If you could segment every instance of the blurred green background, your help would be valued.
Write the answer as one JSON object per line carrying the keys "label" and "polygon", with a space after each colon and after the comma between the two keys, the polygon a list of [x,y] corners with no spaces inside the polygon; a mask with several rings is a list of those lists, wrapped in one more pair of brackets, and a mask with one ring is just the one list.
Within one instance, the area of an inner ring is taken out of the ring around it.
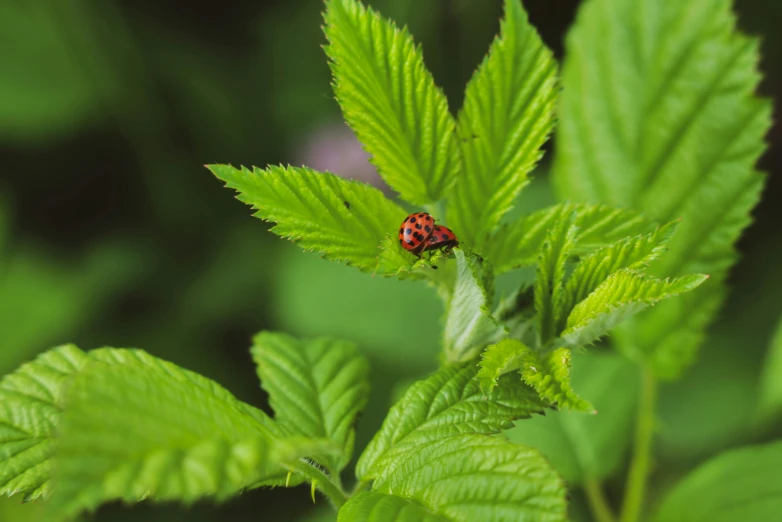
{"label": "blurred green background", "polygon": [[[274,236],[203,167],[206,162],[265,166],[271,163],[302,164],[375,183],[379,180],[350,132],[345,128],[330,88],[329,70],[322,49],[321,0],[208,2],[0,0],[0,375],[55,344],[73,342],[86,349],[104,345],[139,347],[221,382],[244,401],[266,407],[247,351],[252,333],[262,329],[283,330],[299,336],[333,335],[357,342],[373,364],[373,395],[359,426],[358,448],[363,446],[385,416],[394,387],[436,367],[442,309],[434,292],[422,285],[376,278],[319,259]],[[743,257],[732,277],[733,293],[702,351],[701,360],[682,381],[663,388],[657,477],[669,481],[715,451],[753,440],[748,426],[764,354],[782,307],[781,237],[782,159],[780,129],[775,127],[761,168],[771,174],[756,220],[739,244]],[[409,28],[423,46],[427,63],[455,109],[461,105],[463,88],[498,29],[501,0],[376,0],[368,3]],[[323,505],[313,507],[305,488],[291,490],[253,491],[226,505],[102,507],[96,520],[317,520]],[[772,0],[737,0],[736,8],[743,30],[763,37],[764,94],[782,101],[781,52],[782,3]],[[526,1],[526,8],[547,43],[562,57],[562,39],[578,5],[574,0]],[[0,498],[0,522],[41,521],[40,506]],[[553,202],[543,164],[519,205],[526,210]],[[608,486],[612,495],[622,490],[619,481]],[[396,338],[403,324],[405,341]]]}

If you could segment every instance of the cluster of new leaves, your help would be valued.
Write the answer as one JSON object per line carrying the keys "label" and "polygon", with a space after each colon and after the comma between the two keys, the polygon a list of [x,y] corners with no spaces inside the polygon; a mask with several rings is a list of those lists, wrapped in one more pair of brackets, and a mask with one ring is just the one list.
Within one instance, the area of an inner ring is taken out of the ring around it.
{"label": "cluster of new leaves", "polygon": [[192,502],[203,497],[226,499],[245,489],[265,485],[282,485],[309,480],[315,487],[329,485],[324,469],[334,476],[351,459],[354,418],[367,399],[367,364],[353,345],[325,340],[299,342],[281,334],[259,334],[252,352],[276,413],[276,419],[237,399],[217,383],[139,350],[103,348],[86,353],[71,344],[53,349],[0,380],[0,494],[21,494],[27,500],[45,497],[54,517],[70,517],[112,499]]}
{"label": "cluster of new leaves", "polygon": [[[437,286],[447,305],[443,345],[446,362],[459,363],[474,359],[486,346],[510,337],[524,342],[530,333],[535,334],[526,355],[506,355],[520,362],[523,378],[554,405],[583,409],[588,407],[568,387],[570,348],[592,343],[624,320],[652,304],[696,287],[703,278],[692,276],[660,281],[640,272],[660,254],[675,225],[658,228],[635,212],[596,205],[558,205],[507,223],[503,223],[541,154],[540,148],[553,127],[556,91],[556,63],[528,20],[519,0],[507,0],[500,32],[466,89],[464,106],[454,121],[443,95],[424,66],[422,54],[408,33],[355,0],[328,0],[326,11],[327,52],[334,76],[334,89],[346,120],[365,145],[384,180],[411,204],[445,209],[445,216],[464,248],[455,252],[455,267],[446,262],[443,270],[433,271],[432,260],[417,261],[397,243],[396,232],[406,211],[369,186],[305,168],[273,167],[263,170],[211,165],[214,174],[240,193],[238,198],[254,207],[259,217],[276,223],[272,230],[332,260],[341,261],[367,271],[402,277],[427,277]],[[532,326],[524,319],[530,310],[511,310],[492,313],[494,274],[528,265],[537,265]],[[486,360],[502,365],[486,370],[497,378],[508,365],[497,355]],[[565,277],[579,255],[581,262],[570,277]]]}

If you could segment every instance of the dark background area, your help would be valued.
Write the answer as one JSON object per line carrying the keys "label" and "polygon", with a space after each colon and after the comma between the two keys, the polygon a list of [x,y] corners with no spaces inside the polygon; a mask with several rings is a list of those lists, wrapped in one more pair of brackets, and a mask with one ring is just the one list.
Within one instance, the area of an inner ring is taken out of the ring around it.
{"label": "dark background area", "polygon": [[[373,396],[360,424],[358,448],[363,447],[386,413],[394,387],[437,366],[441,308],[434,292],[423,286],[381,279],[318,259],[279,239],[203,167],[207,162],[264,166],[273,163],[303,164],[376,183],[377,177],[342,120],[330,86],[330,73],[322,51],[321,0],[214,2],[4,0],[0,10],[0,375],[52,346],[71,341],[85,349],[102,346],[139,347],[221,382],[241,399],[265,407],[248,353],[251,335],[262,329],[284,330],[299,336],[335,335],[357,342],[373,364]],[[745,426],[760,365],[782,306],[782,274],[779,270],[782,185],[779,127],[773,127],[761,169],[771,174],[754,222],[739,244],[743,258],[731,277],[734,290],[697,364],[684,380],[663,389],[660,476],[673,476],[719,449],[746,442]],[[464,86],[497,32],[502,2],[469,0],[379,0],[369,2],[385,15],[407,25],[424,50],[427,64],[455,110],[461,105]],[[322,499],[313,511],[307,488],[250,492],[227,505],[103,507],[97,520],[294,520],[325,507]],[[780,66],[782,3],[771,0],[738,0],[735,7],[743,31],[763,37],[763,94],[782,101]],[[564,36],[578,8],[575,0],[526,1],[530,18],[561,59]],[[520,205],[534,209],[553,202],[543,163]],[[41,520],[40,508],[0,499],[0,521]],[[401,343],[396,334],[404,324],[408,334]],[[420,313],[405,313],[411,302]]]}

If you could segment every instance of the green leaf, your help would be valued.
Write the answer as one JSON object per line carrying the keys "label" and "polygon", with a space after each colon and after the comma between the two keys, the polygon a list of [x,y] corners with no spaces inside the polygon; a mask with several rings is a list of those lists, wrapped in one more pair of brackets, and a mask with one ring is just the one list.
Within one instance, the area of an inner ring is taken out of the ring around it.
{"label": "green leaf", "polygon": [[325,338],[301,341],[284,334],[268,332],[262,332],[255,336],[252,353],[263,388],[269,393],[270,406],[275,410],[275,420],[291,435],[298,435],[315,439],[332,439],[343,453],[321,462],[334,473],[342,469],[351,459],[355,437],[354,425],[356,417],[366,403],[369,391],[367,360],[360,355],[354,344]]}
{"label": "green leaf", "polygon": [[539,256],[534,287],[534,303],[537,314],[538,336],[540,346],[545,346],[548,341],[556,335],[555,328],[555,311],[563,297],[563,290],[566,265],[570,252],[574,245],[576,230],[573,212],[561,217],[549,230]]}
{"label": "green leaf", "polygon": [[103,350],[98,357],[111,363],[96,362],[84,369],[72,379],[68,386],[57,452],[57,483],[51,502],[54,511],[64,516],[71,516],[83,510],[90,510],[105,501],[113,499],[136,501],[147,498],[162,501],[176,499],[188,503],[207,495],[220,501],[261,480],[284,476],[286,471],[281,463],[296,460],[310,451],[324,451],[324,446],[293,438],[282,442],[270,436],[270,430],[226,390],[208,379],[136,350]]}
{"label": "green leaf", "polygon": [[423,444],[434,442],[457,434],[468,433],[491,434],[512,427],[512,421],[528,417],[535,413],[542,413],[544,405],[536,394],[518,379],[508,375],[502,378],[499,387],[487,394],[481,392],[477,365],[472,361],[460,366],[444,368],[426,379],[413,384],[398,403],[392,407],[381,428],[367,447],[358,461],[356,473],[361,480],[373,479],[386,468],[396,462],[401,455]]}
{"label": "green leaf", "polygon": [[460,161],[455,133],[455,123],[449,111],[445,95],[435,84],[423,61],[422,53],[406,29],[402,30],[356,0],[327,0],[325,32],[330,44],[325,47],[334,77],[333,87],[345,119],[365,146],[383,179],[405,199],[416,205],[430,204],[442,199],[459,173]]}
{"label": "green leaf", "polygon": [[705,281],[709,277],[704,275],[693,275],[667,280],[660,280],[626,268],[613,273],[585,299],[576,305],[568,317],[565,331],[561,335],[563,340],[571,346],[581,346],[592,343],[611,330],[617,325],[650,305],[692,290]]}
{"label": "green leaf", "polygon": [[306,168],[272,166],[265,170],[255,168],[251,171],[245,168],[237,169],[227,165],[210,165],[209,169],[230,188],[237,190],[239,200],[252,206],[259,218],[277,223],[271,230],[278,235],[291,239],[304,249],[318,251],[326,259],[345,262],[367,272],[376,268],[380,244],[387,235],[395,235],[406,214],[403,209],[383,196],[381,191],[363,183],[346,180],[328,173],[322,173]]}
{"label": "green leaf", "polygon": [[565,286],[561,307],[557,311],[557,323],[558,331],[563,330],[568,316],[576,304],[584,299],[593,291],[610,275],[621,269],[627,268],[637,270],[645,267],[665,252],[664,246],[670,239],[675,230],[677,222],[672,222],[647,235],[627,238],[596,251],[583,259],[574,270]]}
{"label": "green leaf", "polygon": [[533,447],[541,451],[566,481],[572,484],[581,484],[588,480],[601,480],[611,477],[622,465],[632,437],[634,414],[638,399],[639,382],[637,370],[631,362],[616,353],[591,352],[575,355],[572,381],[575,388],[596,407],[597,414],[566,411],[547,411],[546,416],[537,416],[518,424],[506,434],[511,441]]}
{"label": "green leaf", "polygon": [[499,230],[491,236],[484,249],[484,256],[494,265],[496,273],[502,273],[513,269],[536,264],[548,231],[556,222],[575,212],[577,228],[573,253],[584,254],[629,236],[645,233],[652,229],[652,224],[635,211],[627,209],[619,209],[604,205],[562,203],[529,214],[513,222],[501,226]]}
{"label": "green leaf", "polygon": [[461,241],[482,251],[489,234],[499,225],[502,218],[514,205],[515,199],[528,181],[527,177],[542,155],[540,148],[553,128],[556,96],[556,61],[531,24],[519,0],[504,0],[505,16],[501,23],[500,34],[493,43],[488,54],[468,84],[463,107],[459,114],[458,127],[465,169],[448,201],[448,218]]}
{"label": "green leaf", "polygon": [[493,303],[490,294],[492,275],[483,264],[473,256],[468,256],[460,249],[454,249],[457,266],[457,278],[448,309],[444,333],[444,348],[446,360],[451,363],[458,363],[472,359],[485,346],[495,341],[506,332],[506,328],[493,317],[488,307]]}
{"label": "green leaf", "polygon": [[759,388],[759,397],[757,409],[758,420],[764,423],[773,421],[782,416],[782,318],[778,323],[770,344],[764,365]]}
{"label": "green leaf", "polygon": [[775,442],[767,445],[742,448],[725,453],[705,463],[689,475],[669,493],[655,519],[660,522],[731,522],[740,520],[753,521],[769,521],[778,519],[782,509],[782,483],[779,479],[779,471],[782,466],[782,442]]}
{"label": "green leaf", "polygon": [[695,292],[671,305],[666,303],[636,318],[623,336],[625,348],[640,351],[653,365],[658,376],[675,377],[693,360],[695,351],[720,302],[725,274],[736,258],[733,245],[750,220],[748,214],[757,201],[765,179],[753,167],[765,148],[763,138],[770,125],[771,104],[755,95],[761,77],[757,70],[758,42],[738,34],[730,0],[692,0],[688,2],[648,0],[590,0],[584,3],[567,43],[554,178],[561,197],[637,208],[658,223],[683,218],[666,256],[652,266],[652,273],[665,278],[696,272],[709,273],[714,279]]}
{"label": "green leaf", "polygon": [[337,522],[447,522],[449,520],[433,514],[420,505],[397,496],[364,491],[354,496],[339,510]]}
{"label": "green leaf", "polygon": [[530,520],[567,521],[566,487],[545,459],[536,450],[511,443],[501,438],[470,434],[463,434],[416,447],[383,473],[375,482],[373,490],[380,493],[389,493],[416,501],[435,513],[453,521],[504,520]]}
{"label": "green leaf", "polygon": [[63,383],[74,373],[79,371],[88,361],[87,356],[74,345],[64,345],[42,354],[34,361],[26,364],[0,381],[0,495],[22,494],[25,501],[48,496],[52,471],[55,431],[61,411],[61,395]]}
{"label": "green leaf", "polygon": [[514,370],[520,370],[522,379],[553,407],[591,412],[595,409],[575,393],[570,384],[570,349],[560,348],[544,354],[540,354],[518,340],[507,339],[490,346],[483,352],[478,375],[481,388],[486,394],[497,386],[499,377]]}

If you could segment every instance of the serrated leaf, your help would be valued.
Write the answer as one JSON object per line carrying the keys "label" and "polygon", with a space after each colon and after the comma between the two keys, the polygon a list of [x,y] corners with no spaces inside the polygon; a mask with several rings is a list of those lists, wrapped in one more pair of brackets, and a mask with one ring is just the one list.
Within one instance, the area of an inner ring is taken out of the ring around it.
{"label": "serrated leaf", "polygon": [[482,252],[489,234],[499,225],[502,218],[513,206],[516,198],[528,181],[527,177],[542,155],[540,148],[553,128],[556,96],[556,61],[531,24],[519,0],[504,0],[505,15],[500,25],[500,34],[493,43],[486,57],[468,84],[463,107],[459,114],[457,126],[464,165],[463,172],[448,202],[448,218],[460,240]]}
{"label": "serrated leaf", "polygon": [[691,275],[669,280],[661,280],[637,272],[631,269],[622,269],[611,275],[596,288],[589,296],[574,307],[567,320],[566,328],[561,335],[563,341],[573,346],[582,346],[594,342],[617,325],[650,305],[692,290],[709,278],[703,275]]}
{"label": "serrated leaf", "polygon": [[456,283],[449,303],[444,333],[444,348],[446,360],[451,363],[457,363],[472,359],[485,346],[495,341],[506,332],[506,328],[493,317],[488,307],[492,304],[491,299],[492,276],[488,269],[473,256],[468,256],[460,249],[454,249],[457,266]]}
{"label": "serrated leaf", "polygon": [[406,29],[398,29],[394,24],[355,0],[327,0],[325,32],[330,44],[325,47],[334,77],[333,87],[345,119],[365,146],[383,179],[409,202],[420,205],[433,203],[443,198],[460,171],[460,161],[455,133],[455,123],[449,111],[445,95],[436,85],[424,63],[420,47],[416,46]]}
{"label": "serrated leaf", "polygon": [[248,414],[240,402],[213,381],[136,350],[103,350],[106,359],[114,359],[114,363],[96,362],[83,369],[68,385],[58,442],[57,461],[57,484],[51,500],[52,510],[63,516],[70,516],[111,499],[136,501],[147,498],[160,501],[177,499],[188,503],[205,496],[224,499],[261,480],[285,475],[284,461],[291,461],[304,456],[301,451],[324,451],[324,446],[294,439],[283,442],[270,436],[268,428],[254,416]]}
{"label": "serrated leaf", "polygon": [[239,192],[237,199],[252,206],[259,218],[276,223],[272,231],[297,243],[302,249],[318,251],[326,259],[343,262],[367,272],[375,270],[381,242],[390,234],[395,234],[406,213],[403,209],[386,198],[381,191],[363,183],[347,180],[328,173],[322,173],[306,168],[272,166],[264,170],[255,168],[251,171],[245,168],[237,169],[227,165],[210,165],[209,169],[230,188]]}
{"label": "serrated leaf", "polygon": [[545,416],[535,417],[518,424],[505,434],[511,441],[533,447],[541,451],[565,480],[572,484],[581,484],[588,480],[602,480],[610,477],[620,468],[631,442],[634,415],[640,387],[637,370],[631,362],[617,354],[591,352],[574,355],[573,386],[597,409],[597,414],[567,411],[547,411]]}
{"label": "serrated leaf", "polygon": [[557,328],[560,332],[564,327],[568,316],[575,305],[584,299],[593,291],[610,275],[621,269],[626,268],[636,270],[646,267],[649,263],[658,258],[665,252],[665,246],[675,231],[677,222],[672,222],[647,235],[626,238],[616,243],[598,250],[581,260],[572,273],[564,288],[561,308],[557,309]]}
{"label": "serrated leaf", "polygon": [[301,341],[284,334],[269,332],[262,332],[255,336],[251,352],[263,387],[269,394],[270,405],[275,410],[275,419],[289,435],[299,435],[309,438],[334,440],[342,454],[326,458],[314,457],[334,473],[339,472],[351,459],[355,437],[354,424],[357,416],[366,403],[369,392],[368,363],[359,353],[354,344],[325,338]]}
{"label": "serrated leaf", "polygon": [[484,249],[484,255],[493,265],[498,274],[517,268],[536,264],[548,231],[554,224],[565,216],[575,213],[577,227],[573,254],[584,254],[627,237],[648,232],[653,228],[652,224],[637,212],[633,210],[616,208],[605,205],[562,203],[529,214],[511,223],[505,224],[491,236]]}
{"label": "serrated leaf", "polygon": [[354,496],[340,508],[336,522],[448,522],[447,518],[443,518],[428,511],[422,506],[416,503],[397,496],[365,491]]}
{"label": "serrated leaf", "polygon": [[356,469],[357,476],[363,481],[374,478],[385,469],[396,464],[399,456],[422,444],[437,441],[457,434],[468,433],[491,434],[509,428],[514,420],[528,417],[535,413],[542,413],[544,405],[535,392],[510,375],[503,377],[500,386],[487,395],[481,391],[477,365],[472,361],[460,366],[444,368],[426,379],[413,384],[398,403],[392,407],[381,428],[360,457]]}
{"label": "serrated leaf", "polygon": [[518,340],[507,339],[488,347],[482,354],[478,376],[481,388],[486,394],[497,386],[499,377],[514,370],[519,370],[525,383],[531,387],[552,407],[582,411],[594,412],[594,408],[575,393],[570,384],[570,349],[562,348],[542,354],[536,352]]}
{"label": "serrated leaf", "polygon": [[0,495],[22,494],[25,501],[48,496],[53,463],[55,431],[61,411],[61,393],[63,384],[74,373],[79,371],[88,361],[86,354],[73,345],[64,345],[42,354],[35,360],[20,367],[17,371],[4,377],[0,383]]}
{"label": "serrated leaf", "polygon": [[548,231],[539,256],[534,287],[534,301],[537,319],[539,346],[544,346],[555,334],[555,311],[559,302],[564,298],[562,294],[567,260],[574,245],[576,230],[574,223],[574,214],[570,213],[562,216]]}
{"label": "serrated leaf", "polygon": [[387,470],[374,482],[373,491],[392,494],[417,501],[433,512],[444,516],[453,521],[471,522],[481,520],[537,520],[551,522],[567,520],[566,488],[545,459],[536,450],[511,443],[501,438],[470,434],[463,434],[419,446],[403,456],[395,467]]}
{"label": "serrated leaf", "polygon": [[770,521],[778,519],[782,509],[782,483],[779,479],[779,471],[782,467],[782,441],[765,445],[748,447],[724,453],[699,467],[674,488],[664,500],[655,520],[660,522],[730,522],[741,520],[752,521]]}
{"label": "serrated leaf", "polygon": [[[675,304],[664,304],[638,317],[626,331],[627,348],[642,352],[660,376],[675,377],[692,361],[704,330],[717,310],[725,275],[737,256],[732,245],[749,222],[748,213],[758,200],[764,177],[753,168],[764,147],[763,138],[770,125],[771,103],[755,96],[760,79],[757,69],[759,43],[738,33],[729,0],[693,0],[689,2],[646,0],[591,0],[584,3],[575,26],[568,37],[554,175],[559,194],[564,198],[631,206],[660,222],[683,218],[667,255],[651,267],[654,275],[670,277],[693,272],[709,273],[714,280]],[[679,307],[686,301],[686,310],[697,310],[698,320],[666,309]]]}
{"label": "serrated leaf", "polygon": [[481,359],[479,363],[479,370],[477,376],[481,390],[486,394],[490,394],[496,387],[500,377],[512,371],[520,369],[525,360],[526,355],[531,350],[521,342],[513,339],[505,339],[486,348],[481,354]]}

